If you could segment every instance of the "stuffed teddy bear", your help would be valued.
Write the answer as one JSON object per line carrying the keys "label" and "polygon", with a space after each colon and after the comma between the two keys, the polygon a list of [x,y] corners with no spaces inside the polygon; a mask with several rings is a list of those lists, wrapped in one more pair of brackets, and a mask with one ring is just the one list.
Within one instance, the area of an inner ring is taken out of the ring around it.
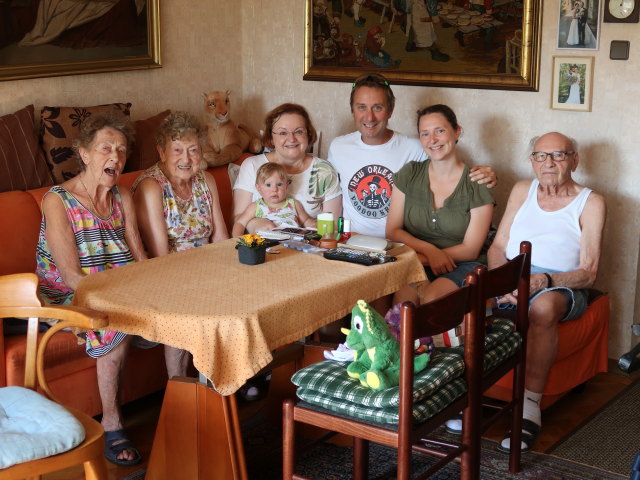
{"label": "stuffed teddy bear", "polygon": [[[357,304],[352,310],[351,329],[342,329],[343,333],[347,335],[346,345],[355,351],[353,362],[348,365],[347,372],[350,377],[358,379],[362,385],[370,388],[376,391],[399,385],[400,353],[400,345],[389,329],[383,317],[363,300],[358,300]],[[430,359],[428,354],[424,353],[414,357],[414,370],[417,374],[426,367]]]}
{"label": "stuffed teddy bear", "polygon": [[235,161],[246,151],[259,154],[262,150],[262,141],[250,132],[248,128],[243,125],[236,125],[230,118],[230,103],[229,98],[231,91],[222,92],[218,90],[203,94],[205,111],[204,122],[207,130],[206,139],[203,151],[203,160],[201,168],[205,169],[209,166],[224,165]]}

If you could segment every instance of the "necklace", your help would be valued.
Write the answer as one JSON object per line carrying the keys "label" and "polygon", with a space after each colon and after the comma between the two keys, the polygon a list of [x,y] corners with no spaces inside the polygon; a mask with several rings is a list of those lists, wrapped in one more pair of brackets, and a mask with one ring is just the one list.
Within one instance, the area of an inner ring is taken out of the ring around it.
{"label": "necklace", "polygon": [[83,187],[86,194],[90,202],[93,209],[93,212],[97,215],[99,215],[99,212],[91,196],[88,191],[88,190],[86,186],[80,177],[78,175],[78,179]]}

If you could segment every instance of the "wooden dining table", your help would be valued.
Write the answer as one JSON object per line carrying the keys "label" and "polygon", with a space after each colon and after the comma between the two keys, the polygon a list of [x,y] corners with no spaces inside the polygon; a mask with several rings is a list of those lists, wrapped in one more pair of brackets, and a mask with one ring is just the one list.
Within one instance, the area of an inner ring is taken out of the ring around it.
{"label": "wooden dining table", "polygon": [[414,251],[401,245],[394,252],[398,261],[369,266],[330,260],[318,254],[306,253],[279,246],[277,254],[268,254],[265,264],[250,266],[239,263],[234,238],[225,241],[89,275],[82,279],[74,295],[74,304],[91,308],[108,314],[110,329],[141,336],[148,340],[187,350],[193,355],[193,363],[207,382],[184,378],[169,380],[147,471],[147,479],[193,478],[246,479],[246,468],[234,393],[249,379],[272,362],[275,352],[308,336],[320,328],[348,314],[358,299],[370,301],[389,295],[408,283],[425,280],[424,270]]}

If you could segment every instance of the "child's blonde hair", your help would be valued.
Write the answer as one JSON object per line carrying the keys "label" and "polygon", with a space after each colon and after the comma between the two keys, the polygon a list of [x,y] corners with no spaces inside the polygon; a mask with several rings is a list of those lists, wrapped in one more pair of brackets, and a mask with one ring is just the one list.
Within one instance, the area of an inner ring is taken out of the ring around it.
{"label": "child's blonde hair", "polygon": [[290,182],[288,175],[284,167],[279,164],[271,162],[267,162],[259,167],[256,173],[256,183],[262,183],[273,174],[277,173],[282,180],[288,185]]}

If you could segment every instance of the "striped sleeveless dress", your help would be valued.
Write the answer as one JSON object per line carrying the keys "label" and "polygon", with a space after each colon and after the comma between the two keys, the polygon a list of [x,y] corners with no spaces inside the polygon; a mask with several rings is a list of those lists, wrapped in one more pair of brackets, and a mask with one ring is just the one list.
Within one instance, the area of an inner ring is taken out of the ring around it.
{"label": "striped sleeveless dress", "polygon": [[[81,270],[87,275],[108,269],[115,268],[135,262],[125,239],[125,230],[126,224],[121,197],[117,186],[112,187],[112,210],[109,218],[100,218],[81,203],[69,192],[61,186],[54,186],[46,193],[57,195],[62,201],[65,207],[70,226],[73,232]],[[46,221],[43,214],[36,251],[36,273],[39,278],[39,294],[47,304],[58,305],[69,305],[73,297],[73,291],[65,285],[61,275],[54,261],[45,237]],[[86,332],[86,346],[87,354],[95,358],[107,354],[126,337],[125,333],[101,329]]]}

